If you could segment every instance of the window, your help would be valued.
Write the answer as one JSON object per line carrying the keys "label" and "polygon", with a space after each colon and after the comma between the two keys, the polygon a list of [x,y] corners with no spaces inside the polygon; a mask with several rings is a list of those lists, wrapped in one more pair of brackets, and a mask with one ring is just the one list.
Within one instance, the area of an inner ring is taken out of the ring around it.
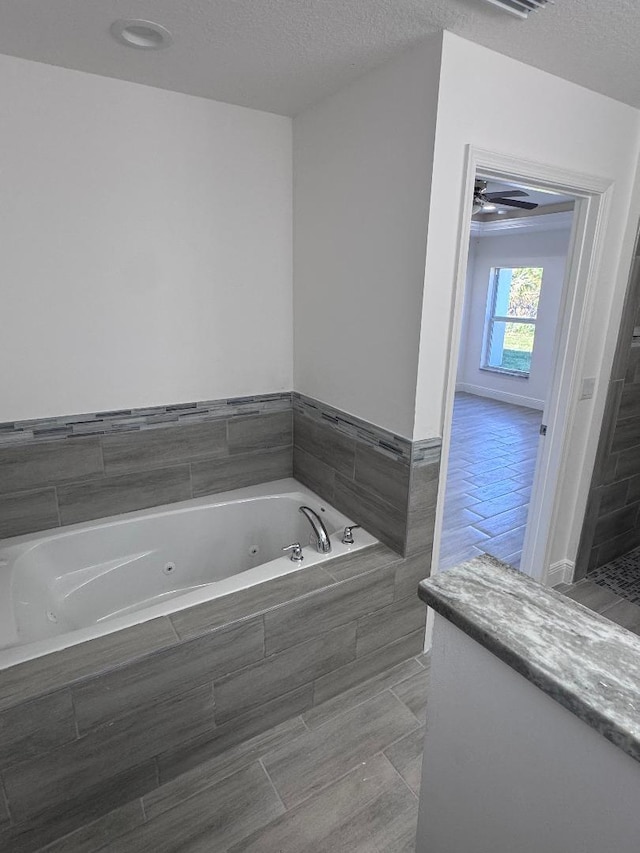
{"label": "window", "polygon": [[535,336],[538,308],[544,268],[522,267],[518,268],[492,268],[488,299],[484,349],[481,368],[523,376],[529,376]]}

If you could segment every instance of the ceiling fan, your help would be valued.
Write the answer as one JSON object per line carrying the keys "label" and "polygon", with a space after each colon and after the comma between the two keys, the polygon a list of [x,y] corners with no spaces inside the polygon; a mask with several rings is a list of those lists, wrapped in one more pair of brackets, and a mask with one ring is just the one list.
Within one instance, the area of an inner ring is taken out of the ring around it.
{"label": "ceiling fan", "polygon": [[533,210],[537,208],[538,204],[517,199],[523,197],[527,197],[529,194],[521,190],[508,190],[496,192],[486,192],[487,181],[477,180],[474,186],[473,206],[472,213],[475,214],[483,211],[489,205],[493,207],[498,205],[527,210]]}

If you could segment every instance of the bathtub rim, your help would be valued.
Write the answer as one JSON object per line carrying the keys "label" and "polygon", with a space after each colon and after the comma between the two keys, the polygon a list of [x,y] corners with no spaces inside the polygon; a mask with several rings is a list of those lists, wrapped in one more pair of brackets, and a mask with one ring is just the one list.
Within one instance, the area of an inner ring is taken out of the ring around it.
{"label": "bathtub rim", "polygon": [[[275,578],[327,563],[334,559],[363,550],[380,542],[362,528],[353,545],[345,545],[337,537],[332,539],[332,553],[320,555],[308,545],[303,546],[304,562],[299,564],[292,562],[287,554],[219,581],[215,581],[164,602],[118,617],[52,637],[0,649],[0,671],[146,623],[169,617],[173,614],[266,582]],[[0,540],[0,562],[8,556],[26,553],[41,542],[69,536],[99,528],[107,528],[125,523],[132,523],[143,518],[153,518],[188,512],[198,508],[208,508],[237,503],[246,503],[257,498],[274,498],[300,495],[304,500],[315,501],[332,509],[345,519],[345,526],[354,522],[310,489],[292,477],[274,481],[107,517]],[[0,570],[8,568],[0,563]],[[212,587],[218,587],[215,595]]]}

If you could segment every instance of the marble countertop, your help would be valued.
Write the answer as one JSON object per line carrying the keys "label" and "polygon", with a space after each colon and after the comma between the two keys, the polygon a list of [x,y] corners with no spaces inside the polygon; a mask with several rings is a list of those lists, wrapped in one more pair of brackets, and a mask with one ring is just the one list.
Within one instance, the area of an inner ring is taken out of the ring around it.
{"label": "marble countertop", "polygon": [[423,601],[555,700],[636,760],[640,762],[640,638],[630,632],[557,592],[487,556],[482,556],[420,582],[419,595]]}

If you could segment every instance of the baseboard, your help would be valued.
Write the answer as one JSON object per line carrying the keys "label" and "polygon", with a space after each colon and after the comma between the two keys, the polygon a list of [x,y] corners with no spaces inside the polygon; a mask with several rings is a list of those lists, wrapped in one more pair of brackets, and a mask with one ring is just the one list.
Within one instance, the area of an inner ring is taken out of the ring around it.
{"label": "baseboard", "polygon": [[544,409],[544,401],[522,395],[491,389],[467,383],[456,383],[456,391],[460,391],[475,395],[497,400],[503,402],[543,411]]}
{"label": "baseboard", "polygon": [[560,583],[570,584],[573,580],[575,569],[575,562],[567,559],[551,564],[548,569],[544,581],[545,585],[551,587],[555,586]]}

